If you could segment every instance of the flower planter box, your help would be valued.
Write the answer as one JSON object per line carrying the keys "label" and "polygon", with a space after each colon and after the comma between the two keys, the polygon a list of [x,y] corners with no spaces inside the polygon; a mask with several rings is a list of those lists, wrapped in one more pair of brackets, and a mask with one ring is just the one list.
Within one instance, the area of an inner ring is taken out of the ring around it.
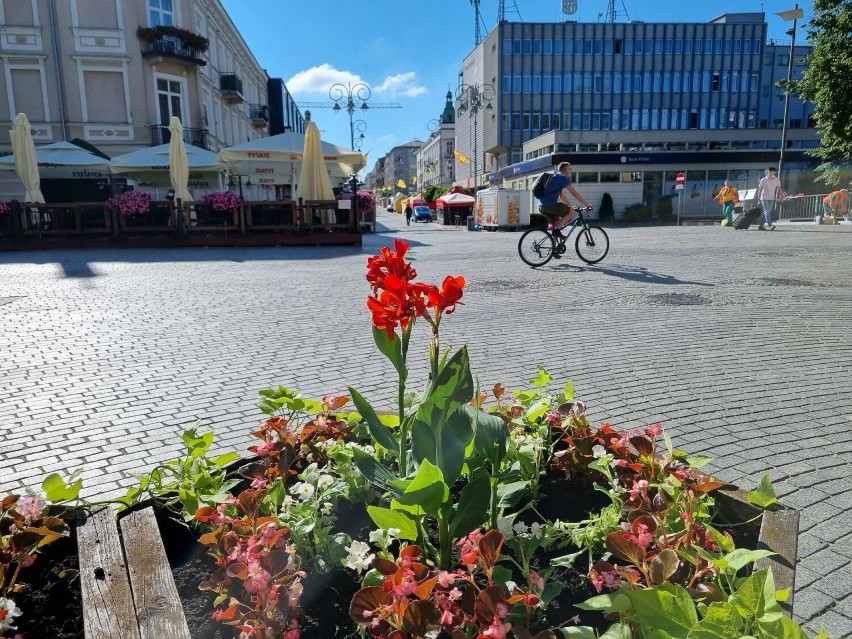
{"label": "flower planter box", "polygon": [[[210,628],[220,628],[224,637],[228,628],[209,619],[212,608],[199,610],[198,602],[211,598],[210,593],[195,593],[195,583],[183,585],[194,600],[191,617],[188,622],[168,557],[172,556],[176,571],[202,553],[202,547],[188,548],[186,536],[180,538],[168,529],[163,537],[156,512],[148,501],[127,510],[116,522],[114,511],[106,508],[95,512],[77,527],[77,537],[86,639],[165,637],[187,639],[204,625],[206,629],[200,636],[209,637]],[[772,550],[777,556],[762,560],[754,568],[771,565],[777,589],[793,588],[795,576],[795,560],[799,513],[781,506],[765,512],[749,503],[744,491],[720,489],[716,494],[721,523],[740,524],[737,528],[741,537],[756,540],[756,548]],[[336,607],[346,623],[349,601],[331,602],[327,596],[317,596],[305,611],[315,616],[332,615],[331,608]],[[333,597],[341,588],[340,580],[334,580],[334,587],[320,586],[322,592]],[[229,465],[229,473],[258,458],[249,458]],[[792,596],[783,606],[789,616],[792,608]],[[350,628],[341,637],[355,631]]]}

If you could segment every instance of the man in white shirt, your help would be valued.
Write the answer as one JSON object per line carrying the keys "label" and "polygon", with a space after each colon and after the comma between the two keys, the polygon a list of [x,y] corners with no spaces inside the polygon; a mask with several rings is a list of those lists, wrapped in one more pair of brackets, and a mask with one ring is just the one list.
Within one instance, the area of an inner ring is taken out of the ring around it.
{"label": "man in white shirt", "polygon": [[757,230],[775,230],[775,226],[772,224],[771,215],[776,201],[780,198],[782,191],[780,181],[776,175],[776,169],[773,167],[768,167],[766,171],[766,176],[760,180],[757,192],[757,197],[761,204],[763,210],[764,220],[759,226]]}

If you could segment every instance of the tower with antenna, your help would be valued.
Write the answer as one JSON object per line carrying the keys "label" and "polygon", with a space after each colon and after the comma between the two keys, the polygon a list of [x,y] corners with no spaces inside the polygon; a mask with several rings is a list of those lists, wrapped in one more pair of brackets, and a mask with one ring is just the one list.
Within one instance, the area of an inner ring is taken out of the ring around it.
{"label": "tower with antenna", "polygon": [[[510,11],[518,15],[518,21],[522,21],[519,10],[515,1],[516,0],[509,0],[508,2],[505,0],[500,0],[498,6],[498,23],[506,21],[506,14]],[[507,4],[511,5],[511,8],[507,8]]]}
{"label": "tower with antenna", "polygon": [[617,11],[616,6],[616,0],[609,0],[606,16],[606,22],[611,23],[615,23],[622,12],[624,17],[628,21],[630,20],[627,11],[624,0],[620,2],[622,8],[621,12]]}
{"label": "tower with antenna", "polygon": [[481,23],[480,6],[480,0],[470,0],[470,4],[474,7],[475,19],[475,46],[478,46],[481,42],[480,21]]}

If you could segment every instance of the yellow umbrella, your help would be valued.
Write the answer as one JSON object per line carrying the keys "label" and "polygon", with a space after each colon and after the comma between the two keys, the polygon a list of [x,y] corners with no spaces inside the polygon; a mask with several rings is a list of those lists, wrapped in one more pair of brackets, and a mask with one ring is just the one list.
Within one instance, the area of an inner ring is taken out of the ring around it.
{"label": "yellow umbrella", "polygon": [[[299,197],[306,201],[331,201],[335,199],[328,172],[323,156],[319,130],[316,123],[310,121],[305,134],[305,144],[301,168],[301,173],[299,181]],[[323,223],[334,223],[333,212],[323,211]]]}
{"label": "yellow umbrella", "polygon": [[24,113],[20,113],[15,117],[14,128],[10,130],[13,152],[15,160],[15,169],[26,190],[25,202],[46,203],[40,189],[40,180],[35,148],[32,136],[30,124],[27,117]]}
{"label": "yellow umbrella", "polygon": [[172,186],[175,190],[175,198],[184,201],[192,201],[192,196],[188,190],[189,172],[189,166],[186,149],[183,137],[183,127],[178,117],[172,116],[170,121],[169,128],[171,134],[169,145],[169,167]]}

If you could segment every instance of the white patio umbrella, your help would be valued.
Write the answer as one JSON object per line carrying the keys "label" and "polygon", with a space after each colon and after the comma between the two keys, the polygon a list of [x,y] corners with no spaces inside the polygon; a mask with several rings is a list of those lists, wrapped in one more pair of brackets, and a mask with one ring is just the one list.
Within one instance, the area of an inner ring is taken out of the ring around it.
{"label": "white patio umbrella", "polygon": [[[169,143],[152,147],[148,147],[114,157],[109,164],[112,173],[122,175],[157,186],[167,186],[171,184],[169,160]],[[215,153],[189,144],[184,144],[190,174],[188,188],[208,189],[221,187],[221,182],[225,169],[224,165],[219,162]]]}
{"label": "white patio umbrella", "polygon": [[[110,161],[72,143],[65,141],[61,141],[52,144],[36,147],[36,159],[41,179],[55,178],[62,179],[72,179],[83,178],[88,179],[105,177],[109,171]],[[8,170],[12,171],[16,169],[14,156],[7,156],[0,159],[0,170]]]}
{"label": "white patio umbrella", "polygon": [[[300,172],[305,146],[305,135],[289,131],[280,134],[243,143],[221,150],[218,155],[220,161],[225,164],[230,174],[248,176],[259,183],[294,183]],[[343,181],[362,167],[365,163],[361,153],[326,142],[321,142],[322,155],[331,177],[338,181]]]}
{"label": "white patio umbrella", "polygon": [[188,190],[189,172],[189,164],[183,136],[183,127],[178,117],[173,116],[170,121],[169,128],[171,135],[169,146],[169,162],[171,182],[172,186],[175,190],[175,198],[183,201],[192,201],[192,196]]}
{"label": "white patio umbrella", "polygon": [[[310,121],[308,125],[305,136],[305,143],[298,186],[299,197],[306,201],[331,201],[335,199],[326,164],[323,159],[319,129],[315,122]],[[322,210],[323,223],[334,223],[333,212]]]}
{"label": "white patio umbrella", "polygon": [[34,143],[32,137],[30,124],[27,117],[24,113],[20,113],[15,117],[14,126],[10,131],[16,171],[26,190],[25,202],[46,203],[40,189],[40,180]]}

